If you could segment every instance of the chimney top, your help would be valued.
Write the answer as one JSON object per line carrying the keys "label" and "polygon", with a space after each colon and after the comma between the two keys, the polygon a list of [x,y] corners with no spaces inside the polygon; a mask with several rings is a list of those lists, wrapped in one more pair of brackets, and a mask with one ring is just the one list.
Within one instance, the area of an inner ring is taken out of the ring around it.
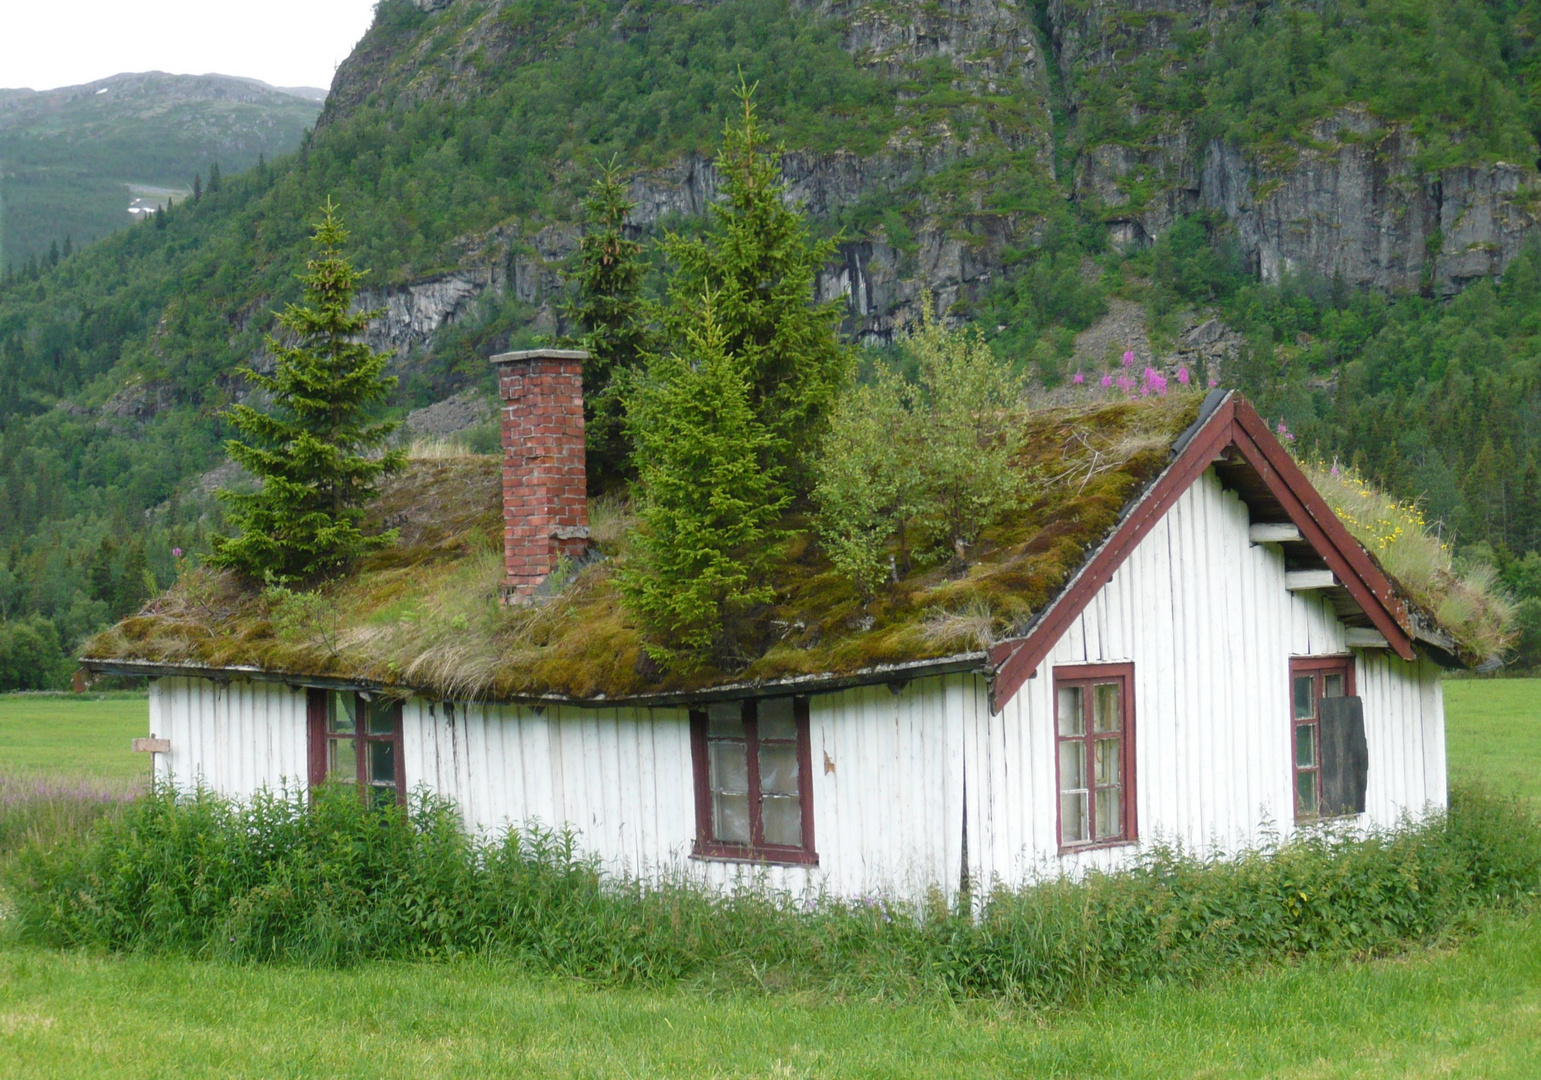
{"label": "chimney top", "polygon": [[575,349],[539,348],[526,350],[514,351],[494,355],[489,359],[492,364],[497,364],[545,359],[558,360],[574,360],[581,361],[589,359],[590,354],[587,350]]}

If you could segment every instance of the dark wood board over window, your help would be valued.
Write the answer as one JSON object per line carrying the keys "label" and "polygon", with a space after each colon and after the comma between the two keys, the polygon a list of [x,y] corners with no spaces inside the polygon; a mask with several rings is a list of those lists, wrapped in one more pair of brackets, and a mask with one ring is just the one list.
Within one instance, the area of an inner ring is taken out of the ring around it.
{"label": "dark wood board over window", "polygon": [[817,864],[814,833],[808,703],[806,698],[781,697],[717,703],[690,713],[696,808],[695,857],[792,864]]}
{"label": "dark wood board over window", "polygon": [[1054,669],[1058,836],[1061,853],[1133,842],[1137,839],[1135,764],[1134,664],[1065,665]]}
{"label": "dark wood board over window", "polygon": [[308,763],[309,784],[314,788],[328,782],[357,783],[362,795],[375,800],[404,803],[406,786],[402,748],[403,729],[402,708],[400,701],[348,691],[307,690]]}
{"label": "dark wood board over window", "polygon": [[1297,657],[1290,660],[1290,688],[1291,746],[1295,816],[1296,821],[1309,821],[1324,816],[1321,725],[1321,700],[1355,696],[1356,690],[1353,656],[1338,655],[1321,657]]}

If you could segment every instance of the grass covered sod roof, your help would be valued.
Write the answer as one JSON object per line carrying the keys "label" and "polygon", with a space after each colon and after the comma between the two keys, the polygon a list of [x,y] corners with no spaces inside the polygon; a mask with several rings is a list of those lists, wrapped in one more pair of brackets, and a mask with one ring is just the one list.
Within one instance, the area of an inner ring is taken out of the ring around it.
{"label": "grass covered sod roof", "polygon": [[1174,440],[1199,416],[1200,395],[1185,393],[1162,398],[1104,401],[1023,413],[1026,443],[1017,464],[1032,477],[1030,493],[1018,510],[984,533],[967,558],[915,570],[866,603],[821,552],[806,518],[791,516],[771,574],[777,600],[756,613],[743,664],[685,674],[662,671],[648,659],[642,634],[621,605],[614,567],[626,557],[632,521],[625,505],[601,499],[590,504],[594,558],[553,575],[542,596],[528,606],[504,605],[500,466],[498,458],[471,455],[412,460],[369,510],[374,527],[399,529],[399,541],[311,593],[267,588],[206,567],[188,571],[169,592],[87,644],[87,663],[255,669],[277,675],[350,680],[457,699],[608,698],[673,695],[802,676],[853,676],[894,665],[981,656],[992,641],[1022,633],[1117,526],[1124,511],[1172,461]]}

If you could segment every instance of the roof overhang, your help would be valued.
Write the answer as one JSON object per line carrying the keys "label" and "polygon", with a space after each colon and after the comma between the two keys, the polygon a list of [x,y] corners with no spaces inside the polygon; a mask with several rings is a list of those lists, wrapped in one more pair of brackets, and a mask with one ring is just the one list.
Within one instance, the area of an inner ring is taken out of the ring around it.
{"label": "roof overhang", "polygon": [[[978,651],[919,661],[875,666],[844,674],[808,674],[777,679],[739,682],[700,690],[621,696],[516,695],[474,698],[477,703],[503,705],[614,707],[649,707],[682,706],[771,695],[828,693],[862,686],[883,685],[896,689],[915,679],[958,673],[990,674],[992,667],[988,652]],[[224,667],[117,659],[85,659],[80,661],[85,670],[102,675],[157,678],[182,677],[226,682],[236,680],[277,683],[295,687],[346,690],[401,696],[432,693],[414,687],[361,680],[276,671],[248,666]]]}
{"label": "roof overhang", "polygon": [[1331,570],[1339,584],[1340,614],[1368,624],[1384,636],[1388,646],[1405,661],[1416,660],[1415,636],[1446,652],[1454,646],[1443,634],[1417,633],[1421,620],[1413,620],[1390,579],[1348,531],[1249,403],[1230,392],[1214,391],[1206,399],[1196,422],[1175,442],[1173,460],[1140,497],[1128,506],[1115,529],[1047,607],[1040,610],[1019,636],[998,643],[989,651],[994,670],[992,709],[998,711],[1036,671],[1054,645],[1150,531],[1207,469],[1213,467],[1253,510],[1290,522],[1300,531],[1300,547]]}

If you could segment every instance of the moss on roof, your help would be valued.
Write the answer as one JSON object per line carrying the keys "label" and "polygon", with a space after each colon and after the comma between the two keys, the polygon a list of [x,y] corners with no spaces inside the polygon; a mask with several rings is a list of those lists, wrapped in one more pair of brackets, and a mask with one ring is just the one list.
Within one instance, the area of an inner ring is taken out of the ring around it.
{"label": "moss on roof", "polygon": [[939,658],[978,649],[1021,626],[1048,603],[1116,525],[1121,512],[1170,461],[1172,442],[1197,415],[1199,395],[1185,394],[1157,399],[1107,402],[1024,413],[1028,437],[1020,465],[1035,477],[1033,492],[1021,510],[985,533],[968,560],[915,571],[865,605],[812,541],[806,519],[792,517],[774,577],[778,601],[757,615],[753,652],[737,670],[709,670],[687,677],[659,672],[645,657],[642,636],[621,607],[612,569],[626,555],[628,515],[614,503],[594,504],[592,527],[600,557],[563,575],[535,605],[514,608],[501,603],[501,497],[498,459],[474,456],[414,461],[370,509],[373,523],[401,530],[398,543],[309,595],[262,589],[227,573],[191,570],[165,595],[87,644],[86,658],[223,667],[251,666],[282,674],[351,678],[458,698],[562,695],[583,698],[685,692],[721,684],[813,674],[846,674],[880,665]]}

